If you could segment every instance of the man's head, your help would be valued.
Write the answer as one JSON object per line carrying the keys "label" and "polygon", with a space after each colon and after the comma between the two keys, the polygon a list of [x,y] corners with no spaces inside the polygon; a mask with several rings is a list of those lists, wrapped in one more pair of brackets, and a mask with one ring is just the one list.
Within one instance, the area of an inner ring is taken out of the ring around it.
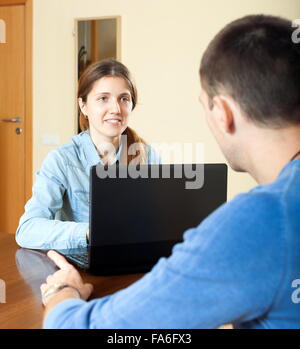
{"label": "man's head", "polygon": [[[200,68],[200,75],[203,92],[203,98],[207,108],[207,114],[213,113],[218,114],[221,127],[223,122],[225,133],[234,134],[238,126],[234,117],[236,113],[242,115],[247,123],[258,127],[270,129],[278,129],[295,125],[300,125],[300,44],[295,44],[292,40],[293,31],[292,22],[281,18],[261,15],[253,15],[236,20],[228,25],[212,40],[203,56]],[[234,169],[243,170],[239,165],[241,154],[237,154],[236,143],[235,151],[212,119],[207,115],[210,126],[225,155]]]}

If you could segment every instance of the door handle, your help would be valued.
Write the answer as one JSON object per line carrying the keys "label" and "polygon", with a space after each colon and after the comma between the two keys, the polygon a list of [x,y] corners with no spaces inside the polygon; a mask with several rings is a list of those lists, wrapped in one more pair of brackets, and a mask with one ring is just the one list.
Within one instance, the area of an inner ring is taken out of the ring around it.
{"label": "door handle", "polygon": [[14,118],[6,118],[0,119],[0,122],[15,123],[20,123],[22,122],[22,118],[18,117]]}

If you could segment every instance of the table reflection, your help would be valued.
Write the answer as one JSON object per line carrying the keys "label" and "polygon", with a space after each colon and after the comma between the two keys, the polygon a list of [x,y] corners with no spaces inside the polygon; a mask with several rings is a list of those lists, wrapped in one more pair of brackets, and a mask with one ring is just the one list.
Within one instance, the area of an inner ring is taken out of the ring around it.
{"label": "table reflection", "polygon": [[57,269],[54,263],[46,256],[46,252],[35,250],[21,248],[16,251],[15,257],[16,265],[18,270],[21,276],[27,284],[32,290],[35,296],[41,299],[40,288],[41,284],[45,282],[46,279],[49,274],[53,274]]}

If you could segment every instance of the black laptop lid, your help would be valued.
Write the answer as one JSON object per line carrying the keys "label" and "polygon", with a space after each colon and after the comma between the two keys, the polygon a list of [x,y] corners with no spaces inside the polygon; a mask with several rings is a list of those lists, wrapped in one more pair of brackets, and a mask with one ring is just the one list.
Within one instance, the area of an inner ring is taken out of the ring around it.
{"label": "black laptop lid", "polygon": [[186,164],[184,165],[142,165],[137,167],[133,165],[115,165],[107,167],[98,165],[91,168],[90,185],[90,226],[91,246],[105,246],[152,243],[159,241],[180,241],[185,230],[198,225],[208,215],[227,200],[227,166],[223,164],[203,164],[193,165]]}

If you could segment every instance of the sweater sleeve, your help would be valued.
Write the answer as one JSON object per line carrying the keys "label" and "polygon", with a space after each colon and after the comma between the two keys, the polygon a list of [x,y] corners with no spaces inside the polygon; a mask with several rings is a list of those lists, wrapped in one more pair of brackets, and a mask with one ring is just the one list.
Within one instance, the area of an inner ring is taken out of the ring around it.
{"label": "sweater sleeve", "polygon": [[21,247],[47,249],[59,249],[81,247],[86,246],[86,233],[88,229],[88,223],[80,223],[68,221],[65,222],[55,219],[56,213],[62,208],[64,196],[67,188],[68,182],[66,176],[66,168],[63,157],[56,149],[48,154],[43,163],[41,169],[37,172],[36,179],[33,189],[32,197],[25,206],[25,211],[20,220],[16,235],[16,241]]}
{"label": "sweater sleeve", "polygon": [[161,258],[153,269],[141,279],[127,288],[109,296],[88,302],[68,300],[59,304],[49,312],[44,325],[47,328],[216,328],[226,323],[240,324],[264,317],[272,303],[279,289],[284,267],[284,248],[282,234],[281,212],[276,201],[269,195],[245,194],[222,206],[198,226],[185,232],[183,242],[174,246],[170,258]]}

